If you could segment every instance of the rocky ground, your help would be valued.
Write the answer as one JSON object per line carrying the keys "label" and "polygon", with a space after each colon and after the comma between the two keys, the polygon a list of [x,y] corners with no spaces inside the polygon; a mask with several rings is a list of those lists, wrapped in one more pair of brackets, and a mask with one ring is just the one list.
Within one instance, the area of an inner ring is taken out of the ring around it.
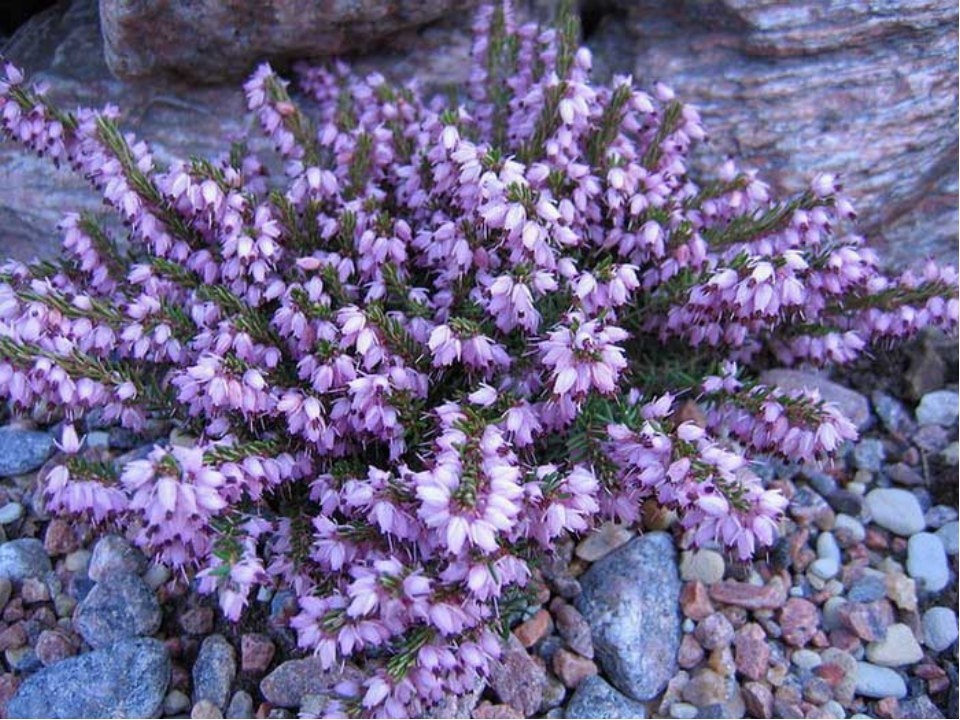
{"label": "rocky ground", "polygon": [[[751,564],[734,561],[715,548],[677,552],[670,514],[649,512],[641,530],[607,525],[585,538],[567,540],[542,568],[540,601],[514,631],[488,686],[437,709],[436,717],[510,718],[535,717],[957,717],[958,402],[955,345],[928,338],[906,353],[893,354],[834,383],[800,371],[774,371],[778,383],[817,385],[861,426],[862,438],[836,467],[813,471],[772,464],[762,470],[791,498],[783,539],[767,556]],[[36,503],[37,476],[55,451],[51,430],[8,419],[0,430],[0,713],[10,717],[293,717],[306,714],[329,685],[312,659],[299,657],[285,622],[291,607],[290,594],[261,595],[239,625],[223,622],[210,599],[193,594],[188,583],[148,561],[121,536],[96,537],[88,527],[48,517]],[[144,450],[135,438],[111,428],[90,428],[86,440],[116,456]]]}

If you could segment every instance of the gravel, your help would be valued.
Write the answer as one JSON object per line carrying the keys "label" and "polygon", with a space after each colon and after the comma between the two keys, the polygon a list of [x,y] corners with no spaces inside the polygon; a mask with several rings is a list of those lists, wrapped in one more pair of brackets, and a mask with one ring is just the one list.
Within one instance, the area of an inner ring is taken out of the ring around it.
{"label": "gravel", "polygon": [[892,488],[879,488],[868,493],[866,497],[866,508],[874,523],[901,536],[910,536],[922,531],[925,527],[924,515],[919,503],[914,495],[907,490]]}
{"label": "gravel", "polygon": [[8,477],[26,474],[40,468],[52,453],[55,447],[53,437],[45,432],[5,426],[0,428],[0,477]]}
{"label": "gravel", "polygon": [[890,697],[899,698],[905,697],[907,693],[906,685],[902,677],[892,669],[875,665],[867,662],[859,662],[857,666],[856,685],[856,692],[864,697],[877,699]]}
{"label": "gravel", "polygon": [[924,426],[932,424],[949,427],[957,423],[960,412],[960,397],[956,390],[938,390],[924,395],[916,411],[917,421]]}
{"label": "gravel", "polygon": [[916,580],[920,589],[929,592],[938,592],[946,586],[950,578],[950,572],[944,545],[936,535],[930,533],[922,532],[910,537],[907,547],[907,570],[910,576]]}
{"label": "gravel", "polygon": [[922,619],[922,625],[925,645],[930,649],[938,653],[947,649],[958,640],[958,619],[955,611],[945,607],[933,607],[925,612]]}
{"label": "gravel", "polygon": [[232,645],[221,635],[210,635],[202,642],[198,656],[193,668],[193,699],[195,703],[206,699],[221,710],[225,709],[236,673],[236,654]]}

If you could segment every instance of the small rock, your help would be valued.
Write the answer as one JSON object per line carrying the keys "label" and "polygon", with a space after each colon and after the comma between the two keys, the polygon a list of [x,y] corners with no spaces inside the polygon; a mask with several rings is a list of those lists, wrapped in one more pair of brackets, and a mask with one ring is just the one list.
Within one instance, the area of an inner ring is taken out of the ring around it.
{"label": "small rock", "polygon": [[839,572],[839,564],[835,559],[829,558],[820,558],[812,562],[809,569],[811,573],[822,580],[829,580],[837,576]]}
{"label": "small rock", "polygon": [[875,411],[882,424],[890,431],[896,433],[908,432],[913,424],[908,410],[900,401],[881,391],[875,391],[871,396],[872,403]]}
{"label": "small rock", "polygon": [[916,697],[907,699],[899,703],[899,717],[906,718],[942,719],[944,716],[941,711],[927,695],[920,695]]}
{"label": "small rock", "polygon": [[819,706],[824,704],[833,698],[833,691],[830,685],[826,681],[818,677],[814,676],[807,679],[803,685],[803,698],[809,702]]}
{"label": "small rock", "polygon": [[[727,678],[710,669],[702,669],[693,674],[691,678],[682,691],[682,696],[684,700],[704,709],[713,706],[720,706],[720,708],[712,708],[709,717],[742,717],[745,706],[736,681],[733,677]],[[722,714],[716,711],[722,709]]]}
{"label": "small rock", "polygon": [[18,622],[3,629],[0,633],[0,652],[4,652],[11,649],[25,646],[28,642],[28,637],[22,623]]}
{"label": "small rock", "polygon": [[800,487],[794,494],[788,507],[789,514],[802,526],[814,525],[823,529],[831,528],[836,514],[823,497],[808,487]]}
{"label": "small rock", "polygon": [[80,549],[69,553],[64,560],[64,566],[66,570],[72,573],[81,573],[86,574],[92,555],[90,551],[84,549]]}
{"label": "small rock", "polygon": [[576,690],[566,708],[565,718],[597,718],[602,719],[625,718],[636,718],[641,719],[647,717],[645,706],[620,693],[597,675],[593,675],[585,679]]}
{"label": "small rock", "polygon": [[193,697],[195,704],[205,700],[212,703],[219,711],[225,708],[230,695],[231,686],[236,675],[236,660],[234,648],[222,635],[210,635],[204,639],[193,669]]}
{"label": "small rock", "polygon": [[906,685],[902,677],[892,669],[875,665],[867,662],[859,662],[857,667],[856,686],[856,693],[864,697],[876,699],[891,697],[899,699],[905,697],[907,693]]}
{"label": "small rock", "polygon": [[669,711],[670,717],[676,720],[691,720],[698,717],[699,711],[697,707],[689,703],[675,702],[670,705]]}
{"label": "small rock", "polygon": [[942,652],[951,646],[958,639],[958,619],[956,614],[953,610],[946,607],[933,607],[925,612],[922,619],[922,625],[924,637],[924,644],[934,652]]}
{"label": "small rock", "polygon": [[532,647],[549,634],[552,626],[552,620],[549,612],[544,609],[540,609],[528,620],[517,626],[514,632],[522,645],[526,648]]}
{"label": "small rock", "polygon": [[45,432],[9,427],[0,427],[0,477],[7,477],[26,474],[40,468],[52,453],[54,449],[54,441],[52,436]]}
{"label": "small rock", "polygon": [[855,467],[873,472],[879,472],[883,464],[885,457],[885,450],[881,440],[874,438],[862,438],[855,446],[853,452],[853,458]]}
{"label": "small rock", "polygon": [[553,656],[552,665],[554,672],[567,688],[575,689],[588,677],[597,674],[597,667],[594,662],[565,649],[560,649]]}
{"label": "small rock", "polygon": [[892,481],[900,485],[911,487],[916,487],[926,484],[922,475],[905,463],[896,463],[887,467],[885,471],[888,478]]}
{"label": "small rock", "polygon": [[24,510],[22,505],[17,502],[10,502],[0,507],[0,525],[7,525],[17,521],[23,516]]}
{"label": "small rock", "polygon": [[827,496],[827,502],[836,512],[851,516],[858,516],[862,510],[864,500],[862,496],[847,489],[839,489]]}
{"label": "small rock", "polygon": [[702,549],[696,551],[683,553],[680,568],[681,578],[686,581],[698,580],[707,585],[723,580],[725,569],[725,561],[721,554],[713,550]]}
{"label": "small rock", "polygon": [[821,665],[823,661],[820,655],[813,651],[804,649],[800,649],[792,653],[790,657],[791,663],[801,669],[810,670]]}
{"label": "small rock", "polygon": [[773,710],[774,698],[769,688],[765,685],[758,682],[748,682],[743,687],[743,698],[745,703],[746,709],[751,717],[756,718],[769,718],[773,717]]}
{"label": "small rock", "polygon": [[636,534],[623,526],[612,522],[605,522],[578,544],[575,551],[576,556],[582,560],[592,563],[597,561],[619,547],[630,541]]}
{"label": "small rock", "polygon": [[43,580],[34,577],[25,579],[21,587],[20,597],[25,604],[36,604],[46,602],[50,600],[50,594],[48,586]]}
{"label": "small rock", "polygon": [[551,606],[558,633],[564,640],[569,648],[585,658],[593,659],[594,653],[591,628],[589,624],[580,612],[573,606],[564,602],[557,600]]}
{"label": "small rock", "polygon": [[913,633],[907,625],[899,623],[890,626],[887,630],[885,637],[879,641],[868,643],[866,650],[866,657],[873,664],[888,667],[896,667],[919,662],[923,656],[922,650]]}
{"label": "small rock", "polygon": [[673,538],[664,532],[651,532],[632,540],[593,565],[580,579],[583,590],[577,601],[577,607],[591,626],[595,653],[600,665],[614,685],[635,699],[648,700],[656,696],[676,672],[676,658],[681,636],[679,608],[680,583]]}
{"label": "small rock", "polygon": [[212,631],[214,622],[214,613],[212,608],[204,606],[192,608],[184,612],[180,617],[179,621],[181,628],[188,634],[206,636]]}
{"label": "small rock", "polygon": [[243,634],[241,641],[241,672],[259,675],[265,673],[275,655],[275,646],[272,640],[263,634]]}
{"label": "small rock", "polygon": [[853,602],[869,603],[880,599],[886,596],[887,592],[887,585],[886,576],[880,576],[872,574],[865,574],[852,583],[847,593],[847,599]]}
{"label": "small rock", "polygon": [[794,646],[801,647],[808,643],[816,633],[819,628],[819,613],[815,604],[800,598],[791,598],[782,609],[780,615],[780,622],[784,641]]}
{"label": "small rock", "polygon": [[88,569],[88,575],[92,580],[99,582],[110,574],[119,573],[130,575],[140,575],[146,570],[147,562],[142,553],[131,545],[126,539],[115,535],[109,535],[100,539],[94,548]]}
{"label": "small rock", "polygon": [[834,530],[837,537],[841,531],[848,533],[849,537],[854,543],[861,542],[865,539],[866,535],[865,529],[862,523],[854,517],[841,513],[836,516]]}
{"label": "small rock", "polygon": [[685,633],[682,638],[677,658],[679,667],[688,670],[693,668],[700,664],[705,655],[704,650],[691,634]]}
{"label": "small rock", "polygon": [[137,575],[112,573],[107,581],[97,583],[78,606],[74,625],[86,641],[94,648],[99,648],[128,637],[153,635],[160,627],[161,613],[156,596]]}
{"label": "small rock", "polygon": [[886,576],[886,587],[887,597],[902,610],[911,611],[916,610],[918,601],[915,581],[900,572],[891,573]]}
{"label": "small rock", "polygon": [[916,411],[917,422],[923,425],[937,425],[949,427],[957,423],[960,405],[958,405],[959,399],[958,392],[954,390],[940,390],[924,394]]}
{"label": "small rock", "polygon": [[171,575],[170,571],[166,566],[156,563],[151,563],[147,570],[142,576],[144,581],[151,589],[156,590],[169,580]]}
{"label": "small rock", "polygon": [[545,670],[527,652],[515,635],[511,634],[500,657],[491,663],[489,679],[489,686],[501,701],[510,705],[525,716],[532,716],[538,709],[542,700],[542,690],[545,679]]}
{"label": "small rock", "polygon": [[221,711],[213,702],[208,700],[201,700],[193,705],[190,717],[196,720],[216,720],[224,717]]}
{"label": "small rock", "polygon": [[50,666],[75,655],[76,647],[62,631],[56,630],[43,630],[38,637],[35,646],[35,651],[40,662],[45,666]]}
{"label": "small rock", "polygon": [[44,547],[46,551],[50,556],[55,557],[72,553],[76,550],[79,545],[73,525],[59,518],[55,518],[50,521],[47,527],[44,537]]}
{"label": "small rock", "polygon": [[701,645],[708,650],[712,650],[716,648],[729,646],[734,636],[734,628],[726,617],[720,613],[715,613],[700,621],[694,634]]}
{"label": "small rock", "polygon": [[923,530],[925,526],[925,522],[923,512],[915,496],[909,491],[893,488],[880,488],[872,491],[866,496],[866,508],[876,524],[899,535],[910,536]]}
{"label": "small rock", "polygon": [[935,534],[920,532],[910,537],[907,547],[907,570],[910,576],[916,580],[920,589],[929,592],[938,592],[948,585],[950,577],[949,567],[945,550],[943,544]]}
{"label": "small rock", "polygon": [[174,716],[182,714],[191,707],[191,703],[189,697],[181,691],[177,690],[173,690],[166,694],[163,704],[164,714],[168,716]]}
{"label": "small rock", "polygon": [[3,543],[0,547],[0,578],[6,578],[14,582],[21,582],[28,577],[42,577],[52,569],[50,559],[46,553],[41,542],[33,538],[24,538]]}
{"label": "small rock", "polygon": [[231,719],[253,718],[255,712],[253,699],[250,694],[241,690],[233,694],[224,716]]}
{"label": "small rock", "polygon": [[320,657],[310,656],[304,658],[283,662],[261,681],[260,688],[265,700],[274,706],[286,708],[296,708],[300,706],[302,698],[307,695],[327,695],[333,692],[336,685],[342,681],[363,679],[353,666],[346,666],[342,672],[322,670]]}
{"label": "small rock", "polygon": [[712,585],[709,590],[710,597],[715,601],[725,604],[738,606],[751,610],[777,609],[783,606],[787,599],[787,589],[780,577],[774,577],[765,585],[758,586],[753,584],[729,580]]}
{"label": "small rock", "polygon": [[842,553],[832,532],[821,532],[817,538],[816,545],[818,557],[822,559],[830,559],[835,561],[839,564],[842,559]]}
{"label": "small rock", "polygon": [[762,627],[755,623],[748,623],[737,631],[734,639],[735,659],[737,671],[746,678],[758,681],[766,677],[771,652],[769,643]]}
{"label": "small rock", "polygon": [[858,637],[869,642],[879,641],[885,637],[887,629],[893,622],[893,612],[888,603],[879,601],[870,603],[856,603],[850,602],[843,605],[838,609],[838,616],[842,625],[850,630]]}
{"label": "small rock", "polygon": [[855,658],[847,652],[837,648],[828,648],[822,652],[823,664],[814,669],[814,673],[830,682],[834,690],[834,697],[837,701],[846,706],[853,701],[858,673],[858,664]]}
{"label": "small rock", "polygon": [[684,585],[681,594],[680,601],[683,614],[688,618],[697,621],[701,620],[715,611],[711,602],[705,585],[699,581],[692,581]]}
{"label": "small rock", "polygon": [[64,660],[40,671],[25,680],[7,707],[7,716],[11,718],[118,718],[155,717],[163,703],[171,671],[169,655],[163,644],[153,639],[138,638],[119,642],[112,646]]}

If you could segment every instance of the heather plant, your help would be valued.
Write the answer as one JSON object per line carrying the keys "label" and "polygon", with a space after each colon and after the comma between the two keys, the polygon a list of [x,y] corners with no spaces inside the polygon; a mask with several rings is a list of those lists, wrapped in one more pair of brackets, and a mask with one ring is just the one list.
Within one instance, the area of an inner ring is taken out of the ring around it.
{"label": "heather plant", "polygon": [[[784,364],[844,364],[928,326],[957,327],[957,275],[931,264],[891,277],[860,237],[842,231],[855,215],[835,176],[820,174],[800,196],[777,201],[757,175],[726,161],[706,183],[688,175],[688,153],[705,135],[697,112],[660,84],[648,95],[623,76],[597,86],[569,15],[553,30],[516,24],[509,4],[479,11],[470,85],[458,100],[424,99],[415,85],[397,87],[378,75],[355,77],[344,65],[300,68],[301,105],[267,65],[243,86],[250,109],[282,160],[282,173],[238,142],[218,161],[195,159],[161,167],[145,142],[119,129],[117,109],[62,111],[10,64],[0,90],[4,134],[86,178],[123,225],[71,213],[63,220],[63,256],[57,261],[5,264],[0,271],[0,391],[16,412],[63,423],[60,460],[42,479],[42,497],[51,511],[126,532],[153,558],[193,578],[236,620],[260,587],[293,589],[298,607],[290,621],[302,646],[343,675],[325,710],[329,715],[417,716],[447,694],[467,691],[486,671],[542,557],[564,534],[585,532],[601,518],[635,524],[645,502],[675,511],[684,545],[721,544],[743,559],[773,544],[786,500],[759,480],[754,462],[768,455],[800,463],[829,462],[857,429],[834,407],[810,392],[786,392],[756,383],[750,372],[771,357]],[[170,422],[179,434],[124,464],[92,454],[80,435],[92,415],[139,432]],[[691,399],[703,413],[678,412]]]}

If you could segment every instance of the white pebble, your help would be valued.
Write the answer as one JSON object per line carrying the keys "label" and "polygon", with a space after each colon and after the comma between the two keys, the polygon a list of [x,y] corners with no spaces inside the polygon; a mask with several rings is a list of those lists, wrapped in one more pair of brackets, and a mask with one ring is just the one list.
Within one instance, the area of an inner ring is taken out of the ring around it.
{"label": "white pebble", "polygon": [[944,607],[933,607],[924,613],[922,623],[925,645],[935,652],[942,652],[951,646],[958,639],[958,619],[956,613],[951,609]]}
{"label": "white pebble", "polygon": [[907,548],[907,571],[918,583],[919,589],[929,592],[938,592],[948,585],[950,575],[945,548],[940,540],[935,534],[921,532],[909,537]]}
{"label": "white pebble", "polygon": [[872,491],[865,497],[865,505],[874,523],[901,536],[910,536],[922,531],[925,527],[924,515],[916,498],[911,492],[897,488],[880,488]]}

